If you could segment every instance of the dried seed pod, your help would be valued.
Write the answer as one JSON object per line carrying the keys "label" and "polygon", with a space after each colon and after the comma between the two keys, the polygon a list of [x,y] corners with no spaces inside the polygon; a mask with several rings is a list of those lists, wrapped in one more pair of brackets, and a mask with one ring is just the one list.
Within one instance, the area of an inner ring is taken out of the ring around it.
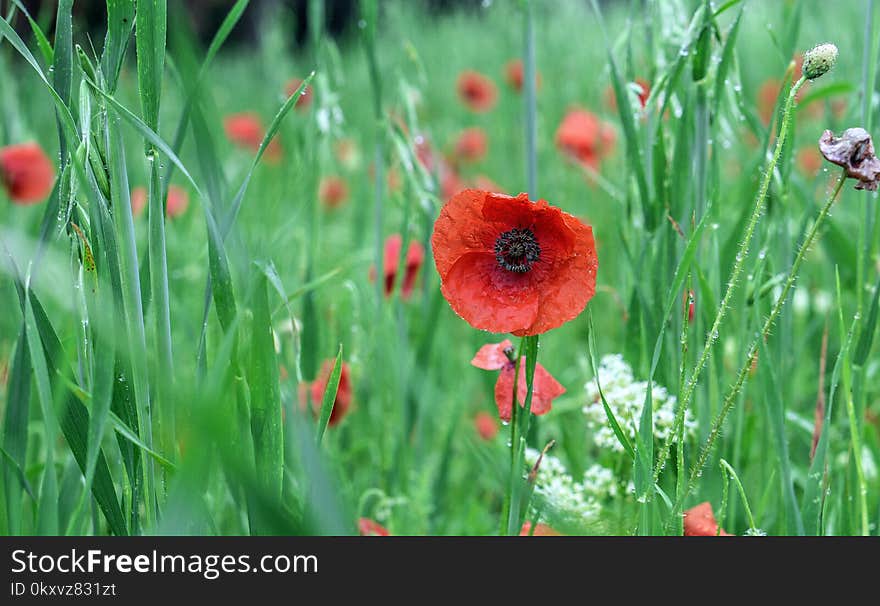
{"label": "dried seed pod", "polygon": [[877,191],[880,180],[880,160],[875,156],[873,143],[870,134],[862,128],[857,127],[845,130],[840,137],[835,137],[831,130],[825,130],[819,141],[819,149],[823,156],[829,161],[846,169],[846,175],[859,181],[854,188],[872,191]]}

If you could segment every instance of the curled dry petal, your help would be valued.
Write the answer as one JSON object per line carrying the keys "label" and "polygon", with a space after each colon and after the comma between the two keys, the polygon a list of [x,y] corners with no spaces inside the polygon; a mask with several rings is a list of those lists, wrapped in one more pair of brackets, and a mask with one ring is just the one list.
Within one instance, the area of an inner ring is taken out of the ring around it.
{"label": "curled dry petal", "polygon": [[862,189],[872,191],[877,191],[880,180],[880,160],[875,156],[873,143],[870,134],[862,128],[855,127],[845,130],[840,137],[836,137],[830,130],[825,130],[819,141],[819,148],[822,154],[828,161],[845,168],[847,176],[859,180],[854,189]]}

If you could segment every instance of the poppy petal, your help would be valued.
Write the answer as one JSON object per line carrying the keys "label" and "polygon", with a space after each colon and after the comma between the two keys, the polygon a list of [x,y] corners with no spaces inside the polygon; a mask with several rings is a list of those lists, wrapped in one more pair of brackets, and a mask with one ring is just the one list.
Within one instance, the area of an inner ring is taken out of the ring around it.
{"label": "poppy petal", "polygon": [[498,271],[496,257],[490,253],[467,253],[458,259],[447,274],[441,285],[441,291],[455,312],[476,328],[498,333],[513,332],[535,324],[539,306],[539,298],[530,295],[531,280],[525,275]]}
{"label": "poppy petal", "polygon": [[510,340],[506,339],[500,343],[484,345],[480,348],[471,361],[471,365],[484,370],[499,370],[512,363],[505,353],[505,350],[513,347]]}

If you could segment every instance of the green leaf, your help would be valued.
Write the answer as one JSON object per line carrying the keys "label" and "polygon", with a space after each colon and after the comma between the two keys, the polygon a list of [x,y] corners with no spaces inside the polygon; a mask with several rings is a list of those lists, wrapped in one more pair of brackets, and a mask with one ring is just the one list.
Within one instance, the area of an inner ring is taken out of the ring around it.
{"label": "green leaf", "polygon": [[22,505],[21,501],[23,484],[14,481],[16,467],[20,470],[25,468],[28,437],[27,424],[28,426],[31,377],[29,370],[29,357],[26,330],[22,325],[9,371],[8,387],[3,427],[3,449],[9,456],[9,461],[3,467],[8,529],[10,535],[18,535],[22,533],[21,519],[22,513]]}
{"label": "green leaf", "polygon": [[166,37],[166,0],[137,0],[136,28],[137,61],[139,89],[145,124],[158,133],[159,109],[164,68]]}
{"label": "green leaf", "polygon": [[277,504],[281,503],[284,457],[282,427],[282,407],[279,382],[279,365],[276,357],[268,298],[268,285],[266,273],[259,271],[256,276],[252,301],[253,317],[251,336],[250,358],[248,368],[248,384],[250,388],[250,425],[253,441],[257,477],[269,497]]}
{"label": "green leaf", "polygon": [[118,79],[135,22],[135,0],[106,0],[108,22],[102,58],[102,70],[106,87],[111,93],[115,92]]}
{"label": "green leaf", "polygon": [[319,446],[322,440],[331,416],[337,395],[341,374],[343,350],[341,342],[335,359],[333,368],[328,379],[322,398],[319,420],[317,426],[317,433],[316,438]]}

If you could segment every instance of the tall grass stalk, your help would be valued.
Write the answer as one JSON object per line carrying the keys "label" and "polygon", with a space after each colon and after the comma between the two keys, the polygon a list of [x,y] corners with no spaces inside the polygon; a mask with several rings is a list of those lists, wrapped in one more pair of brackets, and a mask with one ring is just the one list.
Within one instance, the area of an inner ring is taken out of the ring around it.
{"label": "tall grass stalk", "polygon": [[[725,293],[719,306],[702,350],[686,387],[680,398],[680,405],[686,413],[702,371],[711,355],[712,349],[719,337],[721,324],[729,308],[735,291],[744,268],[749,246],[764,208],[764,204],[774,172],[781,156],[791,124],[796,95],[807,79],[802,76],[790,89],[784,108],[781,127],[775,146],[774,154],[765,167],[761,183],[750,216],[738,245],[734,264],[727,282]],[[654,482],[658,480],[670,452],[674,437],[678,430],[678,424],[684,420],[682,415],[681,420],[677,419],[669,438],[665,442],[658,457],[654,472]]]}
{"label": "tall grass stalk", "polygon": [[694,488],[710,455],[724,423],[747,379],[750,370],[757,356],[760,344],[769,334],[785,303],[797,277],[800,267],[818,232],[836,199],[846,179],[846,173],[843,171],[833,191],[826,201],[819,214],[808,231],[800,247],[781,290],[780,294],[765,321],[761,330],[752,341],[747,351],[746,360],[740,368],[734,383],[725,396],[721,409],[712,423],[708,437],[701,450],[697,460],[692,467],[687,485],[684,491],[676,500],[672,514],[673,520],[680,511],[684,501]]}

